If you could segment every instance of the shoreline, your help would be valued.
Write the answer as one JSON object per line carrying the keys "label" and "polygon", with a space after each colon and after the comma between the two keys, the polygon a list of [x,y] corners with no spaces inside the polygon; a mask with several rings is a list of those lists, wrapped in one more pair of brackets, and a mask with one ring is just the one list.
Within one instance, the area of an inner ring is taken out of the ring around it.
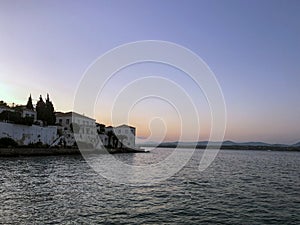
{"label": "shoreline", "polygon": [[[207,149],[211,149],[230,150],[239,150],[244,151],[248,150],[259,151],[278,151],[291,152],[295,152],[300,151],[300,147],[296,146],[250,146],[244,145],[246,146],[238,145],[224,145],[218,148],[217,146],[211,146],[199,145],[195,147],[188,146],[182,145],[174,146],[176,145],[160,145],[155,148],[184,148],[188,149],[192,148],[205,150],[207,146]],[[150,146],[141,146],[144,147],[152,147]]]}
{"label": "shoreline", "polygon": [[[30,156],[48,156],[67,155],[82,155],[81,151],[77,148],[0,148],[0,157],[9,157]],[[134,153],[146,153],[148,152],[142,149],[107,149],[107,151],[111,154],[115,154]],[[84,153],[93,154],[97,154],[101,153],[103,154],[107,154],[107,152],[106,151],[102,151],[99,149],[84,149]]]}
{"label": "shoreline", "polygon": [[[77,148],[0,148],[0,157],[8,157],[31,156],[48,156],[69,155],[80,155],[83,153]],[[226,146],[226,148],[222,148],[219,150],[223,150],[252,151],[271,151],[294,152],[300,152],[300,148],[284,148],[280,147],[272,148],[261,147],[261,148],[257,147],[257,148],[251,146],[251,148],[244,147],[244,148],[241,147],[237,148],[233,146],[229,147]],[[91,154],[107,154],[107,151],[110,154],[114,154],[145,153],[149,153],[149,151],[142,149],[108,149],[106,151],[102,151],[99,149],[84,149],[84,153]],[[161,148],[177,148],[174,146],[158,146]],[[201,148],[197,147],[196,149],[205,150],[204,146]],[[181,146],[178,148],[190,148],[185,146]],[[213,149],[212,147],[207,149]]]}

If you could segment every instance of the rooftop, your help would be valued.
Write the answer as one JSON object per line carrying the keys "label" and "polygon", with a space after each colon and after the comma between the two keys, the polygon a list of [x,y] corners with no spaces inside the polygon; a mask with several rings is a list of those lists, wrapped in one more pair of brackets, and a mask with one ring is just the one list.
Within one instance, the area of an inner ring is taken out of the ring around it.
{"label": "rooftop", "polygon": [[69,111],[71,112],[65,112],[67,113],[61,112],[57,112],[55,113],[56,117],[70,117],[75,116],[73,117],[78,117],[91,120],[95,121],[96,120],[89,117],[85,116],[75,112]]}

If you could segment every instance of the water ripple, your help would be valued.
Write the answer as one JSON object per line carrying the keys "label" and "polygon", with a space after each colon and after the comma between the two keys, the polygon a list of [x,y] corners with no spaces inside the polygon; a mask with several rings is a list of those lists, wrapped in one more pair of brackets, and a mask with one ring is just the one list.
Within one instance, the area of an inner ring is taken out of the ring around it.
{"label": "water ripple", "polygon": [[[113,183],[97,175],[80,156],[17,158],[0,158],[0,175],[0,224],[149,224],[300,224],[300,153],[294,152],[227,151],[221,151],[216,159],[208,169],[201,173],[197,169],[198,161],[203,151],[197,151],[194,156],[186,166],[174,176],[163,182],[143,187],[134,187]],[[149,154],[127,154],[116,156],[121,160],[130,164],[139,165],[158,162],[171,153],[172,149],[158,149]]]}

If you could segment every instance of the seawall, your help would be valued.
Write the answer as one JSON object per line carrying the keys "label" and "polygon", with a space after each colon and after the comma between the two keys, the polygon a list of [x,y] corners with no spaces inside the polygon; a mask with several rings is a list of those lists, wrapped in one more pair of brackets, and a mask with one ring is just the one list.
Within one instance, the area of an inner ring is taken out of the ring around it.
{"label": "seawall", "polygon": [[[66,155],[70,155],[81,154],[81,152],[76,148],[69,148],[71,149],[65,148],[0,148],[0,157],[7,157],[28,156],[45,156]],[[110,154],[131,153],[146,153],[148,152],[142,149],[107,149],[107,151],[106,151],[98,149],[99,150],[93,149],[86,149],[84,150],[80,150],[85,152],[86,153],[92,153],[90,154],[97,153],[97,154],[101,153],[105,154],[108,151]]]}
{"label": "seawall", "polygon": [[0,148],[0,157],[4,157],[21,156],[41,156],[60,155],[69,155],[80,154],[80,151],[77,149],[66,149],[60,148],[62,149],[52,148],[7,148]]}

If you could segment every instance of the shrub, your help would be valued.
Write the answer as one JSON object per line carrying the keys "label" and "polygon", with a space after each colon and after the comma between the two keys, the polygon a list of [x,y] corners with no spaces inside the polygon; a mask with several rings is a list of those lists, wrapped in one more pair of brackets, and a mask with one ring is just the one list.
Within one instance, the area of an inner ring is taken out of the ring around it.
{"label": "shrub", "polygon": [[13,139],[8,137],[3,137],[5,138],[0,138],[0,147],[4,148],[9,147],[14,147],[18,146],[18,143],[14,140]]}

